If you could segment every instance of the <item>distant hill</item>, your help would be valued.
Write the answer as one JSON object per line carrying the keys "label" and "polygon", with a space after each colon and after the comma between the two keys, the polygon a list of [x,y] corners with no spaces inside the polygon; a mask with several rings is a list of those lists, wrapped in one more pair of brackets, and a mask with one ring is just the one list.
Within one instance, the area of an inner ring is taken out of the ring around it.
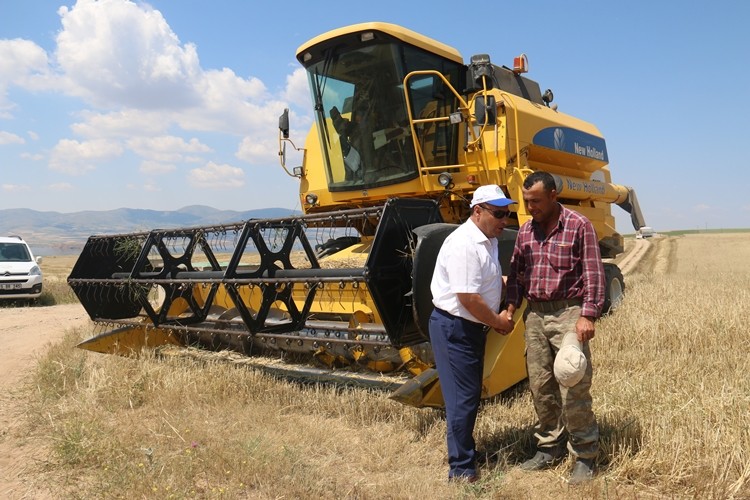
{"label": "distant hill", "polygon": [[88,237],[94,234],[112,234],[143,231],[155,229],[237,222],[255,218],[275,218],[300,213],[288,209],[272,208],[242,211],[219,210],[208,206],[190,205],[175,211],[164,211],[124,208],[106,211],[86,211],[67,213],[26,209],[8,209],[0,210],[0,235],[19,235],[27,241],[36,255],[67,254],[75,254],[80,250]]}

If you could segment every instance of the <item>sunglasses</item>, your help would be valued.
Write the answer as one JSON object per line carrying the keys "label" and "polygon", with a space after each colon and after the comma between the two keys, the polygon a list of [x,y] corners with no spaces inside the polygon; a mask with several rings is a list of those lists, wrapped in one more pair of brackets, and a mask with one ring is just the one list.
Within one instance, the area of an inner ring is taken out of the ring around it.
{"label": "sunglasses", "polygon": [[477,205],[481,208],[489,212],[497,219],[502,219],[510,216],[510,211],[508,210],[492,210],[482,205]]}

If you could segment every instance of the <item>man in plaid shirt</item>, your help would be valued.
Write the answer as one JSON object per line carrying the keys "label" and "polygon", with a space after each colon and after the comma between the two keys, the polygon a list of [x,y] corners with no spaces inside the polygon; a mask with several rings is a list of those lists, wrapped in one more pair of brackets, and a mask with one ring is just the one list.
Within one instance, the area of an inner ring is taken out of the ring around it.
{"label": "man in plaid shirt", "polygon": [[[564,457],[566,438],[568,450],[577,458],[568,483],[576,484],[593,478],[594,460],[598,451],[598,426],[593,412],[590,391],[592,372],[589,342],[595,335],[595,320],[600,316],[604,300],[605,276],[596,234],[590,221],[580,214],[558,204],[555,180],[549,173],[538,171],[526,177],[523,186],[523,200],[532,219],[520,228],[515,245],[507,286],[508,315],[512,315],[525,297],[528,302],[525,323],[526,358],[531,392],[539,421],[535,428],[537,455],[520,465],[523,470],[539,470],[552,466]],[[569,381],[555,379],[555,360],[562,347],[568,346],[580,356],[580,381],[574,384]]]}

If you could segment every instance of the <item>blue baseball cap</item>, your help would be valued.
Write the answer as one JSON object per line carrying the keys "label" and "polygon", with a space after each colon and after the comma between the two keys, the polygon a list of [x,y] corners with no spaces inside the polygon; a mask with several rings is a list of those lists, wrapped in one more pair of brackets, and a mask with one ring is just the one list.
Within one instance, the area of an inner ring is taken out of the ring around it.
{"label": "blue baseball cap", "polygon": [[499,207],[505,207],[511,204],[515,204],[517,202],[506,197],[501,188],[497,185],[487,185],[481,186],[475,190],[470,206],[472,208],[476,205],[484,203]]}

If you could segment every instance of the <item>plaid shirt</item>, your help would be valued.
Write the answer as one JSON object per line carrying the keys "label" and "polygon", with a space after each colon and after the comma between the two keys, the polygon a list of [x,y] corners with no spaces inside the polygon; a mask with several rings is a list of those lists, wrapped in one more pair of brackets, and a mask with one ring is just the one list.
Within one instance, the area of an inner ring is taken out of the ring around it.
{"label": "plaid shirt", "polygon": [[560,205],[561,211],[557,225],[546,238],[543,230],[533,220],[525,223],[519,230],[511,262],[507,286],[506,302],[519,308],[522,296],[533,302],[579,299],[583,301],[581,316],[599,318],[604,301],[605,287],[605,276],[596,234],[590,221],[583,216]]}

